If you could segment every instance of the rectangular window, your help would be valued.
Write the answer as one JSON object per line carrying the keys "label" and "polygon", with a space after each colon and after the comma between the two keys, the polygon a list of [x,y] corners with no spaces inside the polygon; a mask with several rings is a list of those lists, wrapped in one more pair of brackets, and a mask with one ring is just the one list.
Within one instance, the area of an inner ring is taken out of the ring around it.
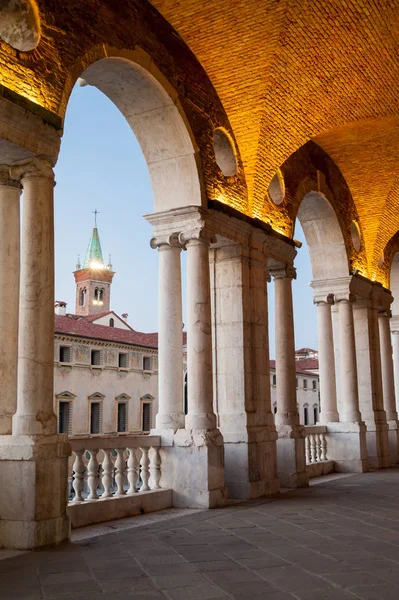
{"label": "rectangular window", "polygon": [[117,406],[117,431],[120,432],[126,432],[127,430],[127,403],[123,402],[119,402]]}
{"label": "rectangular window", "polygon": [[303,389],[306,390],[307,390],[308,386],[308,382],[307,379],[304,379],[303,382]]}
{"label": "rectangular window", "polygon": [[118,358],[118,364],[119,368],[128,368],[128,354],[126,353],[119,353]]}
{"label": "rectangular window", "polygon": [[298,390],[298,378],[296,378],[296,387]]}
{"label": "rectangular window", "polygon": [[314,423],[315,425],[318,421],[318,413],[319,415],[318,407],[314,407],[313,409],[314,417]]}
{"label": "rectangular window", "polygon": [[90,434],[99,434],[101,430],[101,402],[90,402]]}
{"label": "rectangular window", "polygon": [[58,409],[58,433],[62,433],[71,434],[71,403],[68,401],[60,401]]}
{"label": "rectangular window", "polygon": [[152,369],[152,358],[147,356],[143,357],[143,370],[146,371],[151,371]]}
{"label": "rectangular window", "polygon": [[272,377],[272,382],[273,386],[276,386],[276,377],[275,373]]}
{"label": "rectangular window", "polygon": [[152,420],[152,404],[150,403],[143,403],[142,408],[142,431],[144,432],[148,432],[151,430]]}
{"label": "rectangular window", "polygon": [[314,379],[312,382],[312,386],[314,392],[315,391],[317,390],[317,383]]}
{"label": "rectangular window", "polygon": [[91,365],[96,366],[100,366],[102,362],[101,357],[101,351],[99,350],[91,350]]}
{"label": "rectangular window", "polygon": [[71,361],[71,347],[69,346],[60,346],[59,351],[59,362],[66,363],[70,363]]}

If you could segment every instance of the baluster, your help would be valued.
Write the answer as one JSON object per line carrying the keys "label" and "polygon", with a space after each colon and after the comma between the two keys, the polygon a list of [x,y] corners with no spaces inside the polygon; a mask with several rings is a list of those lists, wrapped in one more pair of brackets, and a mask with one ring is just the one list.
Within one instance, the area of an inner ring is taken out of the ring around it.
{"label": "baluster", "polygon": [[316,445],[315,434],[311,434],[310,437],[310,447],[311,463],[315,463],[316,461]]}
{"label": "baluster", "polygon": [[161,487],[159,483],[161,475],[160,466],[161,462],[160,460],[159,449],[153,446],[151,455],[152,454],[150,462],[150,472],[152,481],[151,490],[158,489]]}
{"label": "baluster", "polygon": [[104,491],[101,496],[101,498],[105,498],[112,497],[112,491],[111,493],[113,470],[113,463],[111,457],[111,450],[103,450],[104,458],[102,464],[103,473],[102,476],[102,484]]}
{"label": "baluster", "polygon": [[327,434],[324,433],[320,434],[321,444],[321,459],[322,461],[326,461],[327,459],[327,440],[326,435]]}
{"label": "baluster", "polygon": [[316,433],[314,434],[315,442],[315,460],[316,462],[320,462],[321,458],[320,459],[321,454],[320,439],[318,434]]}
{"label": "baluster", "polygon": [[129,455],[127,463],[128,469],[128,475],[127,475],[129,483],[129,488],[127,494],[130,495],[137,493],[137,489],[136,485],[138,477],[139,471],[139,462],[137,458],[137,448],[128,448]]}
{"label": "baluster", "polygon": [[150,473],[149,472],[149,449],[146,447],[140,449],[142,453],[140,461],[142,485],[139,491],[141,492],[149,490],[148,482]]}
{"label": "baluster", "polygon": [[84,450],[74,450],[75,460],[73,466],[73,487],[75,494],[72,502],[83,502],[84,498],[82,495],[84,484],[84,479],[85,467],[83,459]]}
{"label": "baluster", "polygon": [[310,437],[307,433],[306,435],[305,440],[305,447],[306,463],[309,464],[310,464],[311,460],[310,449]]}
{"label": "baluster", "polygon": [[117,448],[116,451],[117,455],[115,463],[115,479],[117,487],[117,490],[113,496],[118,497],[125,495],[124,486],[123,488],[124,480],[124,449]]}
{"label": "baluster", "polygon": [[88,451],[90,456],[88,467],[88,479],[89,493],[88,500],[97,500],[98,498],[97,490],[98,486],[98,481],[99,465],[97,459],[98,449],[93,449]]}

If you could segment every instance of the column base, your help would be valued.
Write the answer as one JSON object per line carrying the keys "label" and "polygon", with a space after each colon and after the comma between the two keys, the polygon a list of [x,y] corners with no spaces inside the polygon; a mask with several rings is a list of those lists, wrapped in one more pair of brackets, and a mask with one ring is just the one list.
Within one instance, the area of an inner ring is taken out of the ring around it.
{"label": "column base", "polygon": [[334,461],[335,472],[347,472],[360,473],[367,472],[369,468],[366,440],[366,427],[364,423],[349,422],[345,423],[339,423],[333,422],[327,424],[327,458]]}
{"label": "column base", "polygon": [[224,506],[227,502],[227,492],[224,481],[224,455],[223,438],[219,430],[185,429],[179,429],[171,434],[170,430],[163,433],[158,430],[156,435],[161,435],[161,446],[160,450],[161,464],[161,487],[173,489],[173,506],[183,508],[212,508]]}
{"label": "column base", "polygon": [[386,420],[381,421],[375,420],[365,420],[366,428],[366,439],[369,467],[373,469],[387,468],[391,466],[392,462],[389,443],[388,432],[388,425]]}
{"label": "column base", "polygon": [[253,427],[244,432],[228,433],[223,433],[225,460],[225,479],[229,497],[236,499],[244,499],[257,498],[277,494],[280,488],[280,484],[277,474],[276,431],[265,425],[261,427]]}
{"label": "column base", "polygon": [[281,487],[291,488],[306,487],[309,485],[309,479],[306,468],[305,445],[305,428],[301,425],[276,425],[278,436],[276,445],[277,449],[277,469]]}
{"label": "column base", "polygon": [[66,513],[67,500],[68,460],[71,452],[67,434],[48,436],[0,436],[0,481],[4,482],[0,489],[0,547],[27,550],[58,544],[69,539],[70,533],[69,520]]}
{"label": "column base", "polygon": [[388,437],[389,443],[390,453],[392,464],[399,464],[399,424],[397,420],[388,420]]}

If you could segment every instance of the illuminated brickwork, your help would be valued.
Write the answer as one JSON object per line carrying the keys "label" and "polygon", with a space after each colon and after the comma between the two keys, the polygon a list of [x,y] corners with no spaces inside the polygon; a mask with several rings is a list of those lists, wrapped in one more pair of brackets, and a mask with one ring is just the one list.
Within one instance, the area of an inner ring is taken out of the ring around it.
{"label": "illuminated brickwork", "polygon": [[[302,0],[152,0],[152,4],[164,18],[146,1],[69,0],[67,4],[49,0],[37,0],[42,30],[38,48],[30,52],[19,52],[0,41],[0,83],[63,117],[71,89],[76,79],[92,62],[109,54],[129,56],[139,61],[139,47],[179,95],[179,102],[199,150],[207,198],[225,202],[245,213],[262,218],[280,232],[291,234],[293,209],[287,200],[278,207],[270,200],[267,190],[273,175],[297,150],[313,139],[324,149],[339,169],[350,190],[364,239],[361,251],[349,258],[371,277],[387,283],[387,265],[377,266],[385,245],[399,228],[399,184],[397,178],[397,145],[399,101],[398,87],[399,73],[397,32],[399,28],[399,0],[347,0],[343,2],[313,2]],[[225,127],[235,138],[239,162],[237,175],[225,179],[214,162],[212,135],[216,126]],[[351,222],[353,205],[341,205],[340,210],[345,212],[345,222]]]}

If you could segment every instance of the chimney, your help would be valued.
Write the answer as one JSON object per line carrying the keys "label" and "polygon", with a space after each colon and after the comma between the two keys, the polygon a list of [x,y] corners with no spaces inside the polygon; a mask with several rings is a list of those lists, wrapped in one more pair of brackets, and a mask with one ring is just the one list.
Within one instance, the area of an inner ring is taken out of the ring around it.
{"label": "chimney", "polygon": [[126,322],[127,322],[128,317],[128,313],[124,313],[121,315],[123,320]]}
{"label": "chimney", "polygon": [[67,303],[62,301],[55,301],[55,314],[59,316],[66,316],[66,311]]}

